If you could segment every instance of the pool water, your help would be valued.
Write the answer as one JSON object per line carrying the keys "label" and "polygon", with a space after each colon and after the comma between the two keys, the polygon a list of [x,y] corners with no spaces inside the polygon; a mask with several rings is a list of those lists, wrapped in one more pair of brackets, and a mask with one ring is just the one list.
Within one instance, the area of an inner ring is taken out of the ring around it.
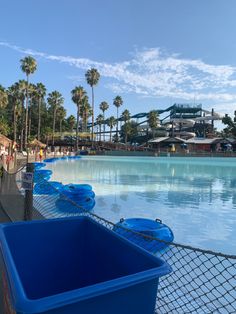
{"label": "pool water", "polygon": [[92,185],[96,195],[96,205],[93,209],[95,213],[113,222],[118,222],[120,218],[141,217],[154,219],[159,218],[172,229],[175,236],[175,241],[181,243],[236,255],[236,158],[190,158],[120,157],[86,156],[78,160],[59,161],[46,166],[53,171],[52,180],[60,181],[65,184],[70,183],[87,183]]}

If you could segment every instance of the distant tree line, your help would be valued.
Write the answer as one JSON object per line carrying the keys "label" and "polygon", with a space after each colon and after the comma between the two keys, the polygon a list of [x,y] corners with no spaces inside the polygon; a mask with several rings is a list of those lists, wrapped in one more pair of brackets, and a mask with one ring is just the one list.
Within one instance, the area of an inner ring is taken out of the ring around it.
{"label": "distant tree line", "polygon": [[[138,125],[136,121],[132,120],[129,110],[125,109],[119,117],[119,110],[123,103],[123,98],[119,95],[114,98],[113,103],[117,110],[116,119],[114,116],[106,117],[105,113],[109,108],[108,102],[102,101],[99,106],[101,113],[95,119],[94,115],[95,103],[94,88],[98,83],[100,79],[100,75],[97,69],[91,68],[85,74],[86,83],[91,87],[92,95],[90,104],[88,95],[84,87],[80,85],[75,87],[71,92],[71,98],[76,106],[76,115],[67,116],[67,112],[64,106],[64,99],[61,93],[56,90],[48,92],[46,86],[41,82],[33,85],[30,81],[31,77],[37,70],[37,62],[33,57],[28,56],[20,60],[21,69],[26,76],[26,80],[20,80],[9,87],[4,87],[0,84],[0,133],[9,137],[16,142],[21,150],[26,149],[29,142],[35,138],[46,143],[50,137],[54,146],[55,132],[61,133],[65,131],[72,132],[76,131],[76,139],[75,146],[78,150],[79,132],[91,132],[91,138],[94,138],[94,130],[95,122],[98,127],[100,133],[98,137],[99,140],[105,140],[105,128],[107,124],[110,131],[110,141],[122,141],[126,143],[131,141],[138,135]],[[158,116],[156,112],[152,111],[149,115],[148,121],[150,128],[154,131],[157,126]],[[114,137],[111,133],[116,126],[116,131]],[[88,129],[88,124],[91,118],[91,129]]]}

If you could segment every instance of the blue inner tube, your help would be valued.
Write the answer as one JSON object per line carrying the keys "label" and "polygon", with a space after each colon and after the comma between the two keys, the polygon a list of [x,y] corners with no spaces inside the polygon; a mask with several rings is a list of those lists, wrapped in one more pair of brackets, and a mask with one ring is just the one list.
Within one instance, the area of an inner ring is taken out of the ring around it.
{"label": "blue inner tube", "polygon": [[57,158],[55,157],[44,159],[44,162],[48,163],[52,163],[60,160],[69,160],[69,159],[73,160],[77,160],[81,158],[81,156],[63,156],[61,157],[57,157]]}
{"label": "blue inner tube", "polygon": [[62,195],[64,194],[65,196],[74,201],[81,199],[86,199],[87,197],[94,198],[95,198],[95,194],[94,191],[88,190],[84,190],[83,193],[76,193],[78,194],[70,193],[62,193]]}
{"label": "blue inner tube", "polygon": [[34,174],[38,175],[38,176],[42,175],[40,176],[52,175],[52,170],[46,169],[36,169]]}
{"label": "blue inner tube", "polygon": [[76,160],[81,158],[81,156],[67,156],[68,159],[71,159],[74,160],[72,159]]}
{"label": "blue inner tube", "polygon": [[55,162],[57,159],[58,158],[47,158],[49,159],[44,159],[44,162],[49,163]]}
{"label": "blue inner tube", "polygon": [[41,169],[42,168],[46,166],[46,163],[42,162],[34,162],[33,165],[34,163],[35,170]]}
{"label": "blue inner tube", "polygon": [[77,197],[79,196],[73,196],[68,198],[78,205],[83,207],[86,210],[92,210],[94,208],[95,204],[95,199],[91,197],[85,195],[85,196],[80,197],[82,196]]}
{"label": "blue inner tube", "polygon": [[61,191],[63,194],[67,195],[76,194],[74,195],[84,194],[88,192],[88,191],[92,191],[92,186],[87,184],[66,184]]}
{"label": "blue inner tube", "polygon": [[[158,221],[148,219],[140,218],[132,218],[128,219],[122,220],[114,226],[114,231],[133,242],[139,246],[145,249],[150,252],[155,253],[162,250],[168,246],[174,240],[174,236],[172,230],[166,225]],[[122,228],[119,228],[120,226],[133,231],[162,240],[166,241],[168,243],[160,242],[146,238],[128,231]]]}
{"label": "blue inner tube", "polygon": [[51,170],[41,169],[43,170],[39,169],[40,170],[35,169],[37,170],[34,173],[34,182],[39,182],[39,181],[44,179],[45,180],[49,180],[51,178],[52,172]]}
{"label": "blue inner tube", "polygon": [[67,200],[63,199],[58,199],[55,204],[58,211],[60,212],[73,214],[75,213],[79,213],[83,212],[83,209],[79,207],[78,207],[74,204]]}
{"label": "blue inner tube", "polygon": [[81,201],[75,202],[78,206],[72,203],[68,200],[63,199],[59,199],[56,201],[56,205],[57,209],[65,213],[75,213],[82,212],[85,210],[92,210],[95,205],[95,200],[92,198],[86,198],[85,200]]}
{"label": "blue inner tube", "polygon": [[51,181],[47,183],[40,182],[42,183],[37,183],[34,187],[34,194],[45,194],[47,195],[58,194],[58,189],[59,191],[62,187],[63,186],[62,183],[55,181]]}

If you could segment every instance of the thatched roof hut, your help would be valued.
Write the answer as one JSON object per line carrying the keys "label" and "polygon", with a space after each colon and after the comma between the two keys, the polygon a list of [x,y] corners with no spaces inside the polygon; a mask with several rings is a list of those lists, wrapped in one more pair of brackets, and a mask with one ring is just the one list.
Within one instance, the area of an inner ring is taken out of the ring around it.
{"label": "thatched roof hut", "polygon": [[29,142],[29,146],[33,148],[45,148],[46,146],[47,145],[43,143],[36,139],[34,139],[30,144]]}
{"label": "thatched roof hut", "polygon": [[8,138],[5,136],[1,134],[0,135],[0,146],[6,148],[10,146],[11,146],[13,141]]}

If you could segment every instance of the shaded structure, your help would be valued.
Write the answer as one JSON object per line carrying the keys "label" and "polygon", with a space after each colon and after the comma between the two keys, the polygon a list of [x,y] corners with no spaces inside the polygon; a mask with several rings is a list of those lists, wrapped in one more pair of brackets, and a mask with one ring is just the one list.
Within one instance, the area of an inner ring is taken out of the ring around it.
{"label": "shaded structure", "polygon": [[183,150],[183,144],[187,143],[186,142],[184,139],[177,137],[158,137],[160,138],[153,139],[148,142],[150,147],[153,149],[160,151],[173,151],[171,152],[179,151]]}
{"label": "shaded structure", "polygon": [[190,151],[201,152],[199,151],[208,152],[216,152],[233,151],[234,148],[231,141],[229,139],[225,139],[221,138],[217,137],[219,138],[192,138],[186,141],[186,145],[187,144]]}
{"label": "shaded structure", "polygon": [[14,142],[5,136],[1,134],[0,135],[0,150],[1,156],[3,153],[7,153],[7,155],[10,151],[12,147],[13,143]]}

